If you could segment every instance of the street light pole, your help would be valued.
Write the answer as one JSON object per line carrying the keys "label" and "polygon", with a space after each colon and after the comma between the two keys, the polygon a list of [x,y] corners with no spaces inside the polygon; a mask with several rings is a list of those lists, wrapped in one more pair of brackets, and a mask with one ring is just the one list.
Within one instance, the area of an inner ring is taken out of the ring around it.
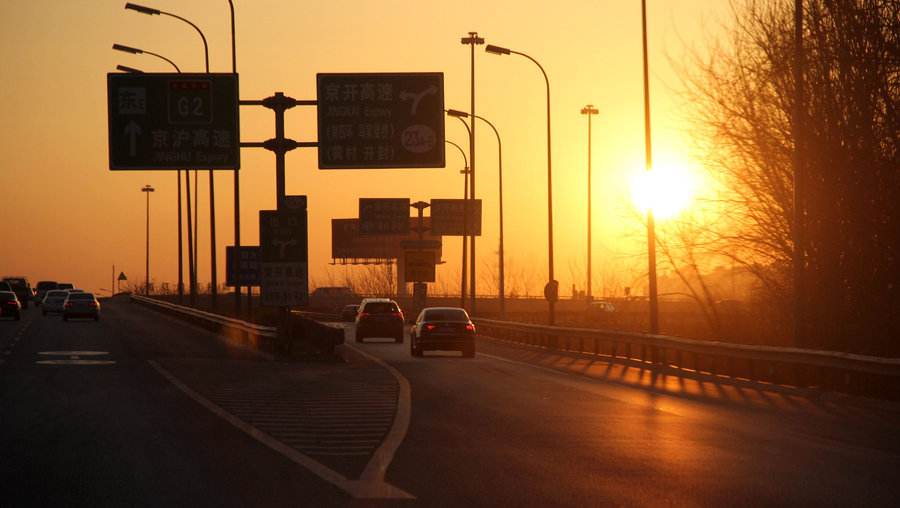
{"label": "street light pole", "polygon": [[[468,169],[466,173],[466,179],[470,186],[464,189],[463,224],[463,236],[464,240],[463,261],[463,271],[465,272],[466,265],[465,250],[465,244],[467,240],[474,243],[474,235],[469,235],[468,227],[469,225],[469,200],[473,199],[474,189],[471,184],[474,177],[474,173],[470,158]],[[470,142],[470,149],[473,135],[470,125],[460,116],[451,115],[458,119],[466,129]],[[470,277],[470,284],[468,289],[470,294],[470,305],[474,305],[475,298],[474,277]],[[474,250],[471,250],[469,264],[468,268],[471,274],[474,270],[475,259],[474,258]],[[465,298],[463,298],[463,303],[462,307],[465,308]],[[471,306],[469,312],[474,312]],[[444,110],[449,114],[449,110]]]}
{"label": "street light pole", "polygon": [[[210,218],[211,284],[210,292],[212,309],[216,310],[217,298],[217,267],[216,244],[215,215],[215,199],[214,174],[213,170],[209,170]],[[191,21],[176,14],[132,3],[126,3],[125,9],[151,15],[165,15],[181,21],[191,26],[200,36],[203,44],[205,72],[209,73],[208,43],[201,29]],[[199,205],[195,202],[194,235],[194,256],[198,255],[197,235],[199,231],[197,220],[199,209]],[[195,200],[199,198],[199,192],[197,178],[197,174],[195,170]],[[196,274],[195,272],[193,285],[196,286]],[[194,262],[196,268],[197,262],[195,257]]]}
{"label": "street light pole", "polygon": [[550,89],[549,80],[543,67],[533,58],[527,54],[488,44],[485,49],[489,53],[500,55],[516,54],[525,57],[534,63],[540,70],[545,80],[546,87],[547,151],[547,176],[548,200],[548,283],[545,289],[549,308],[548,323],[551,325],[555,324],[555,303],[558,296],[558,283],[554,277],[553,223],[552,188],[551,124],[550,95]]}
{"label": "street light pole", "polygon": [[[234,184],[234,242],[236,252],[240,250],[241,245],[240,230],[240,185],[239,170],[234,168],[233,172]],[[228,0],[230,11],[231,44],[232,48],[232,71],[237,76],[236,57],[235,22],[234,4],[232,0]],[[235,317],[241,316],[241,286],[236,282],[235,291]],[[247,290],[248,304],[248,314],[252,301],[252,286],[248,286]]]}
{"label": "street light pole", "polygon": [[146,185],[140,190],[146,194],[146,240],[145,273],[145,296],[149,295],[150,282],[149,271],[149,263],[150,251],[149,244],[150,210],[149,199],[151,193],[155,191],[155,190],[151,185]]}
{"label": "street light pole", "polygon": [[[475,114],[474,117],[486,123],[493,131],[497,140],[498,146],[498,168],[499,190],[499,279],[498,288],[500,311],[501,316],[505,316],[505,285],[504,262],[504,232],[503,209],[502,149],[502,142],[497,128],[489,121],[483,117]],[[449,109],[447,111],[448,115],[463,118],[468,118],[470,114],[457,110]]]}
{"label": "street light pole", "polygon": [[[466,236],[462,236],[462,243],[461,270],[460,299],[460,307],[465,308],[466,283],[466,257],[467,253]],[[463,150],[459,145],[446,139],[445,142],[457,148],[461,154],[464,160],[464,169],[460,172],[464,174],[464,203],[468,196],[468,178],[469,170],[468,163],[465,152]]]}
{"label": "street light pole", "polygon": [[[179,169],[176,176],[177,186],[177,225],[178,273],[177,292],[179,305],[183,304],[184,292],[183,269],[183,237],[182,233],[181,170]],[[112,49],[133,54],[146,54],[154,56],[167,62],[174,68],[177,73],[181,72],[179,67],[171,60],[161,55],[156,53],[118,44],[114,44]],[[126,72],[139,73],[143,71],[120,65],[117,68]],[[193,274],[193,267],[191,271]]]}
{"label": "street light pole", "polygon": [[795,316],[794,321],[794,341],[796,347],[809,347],[806,337],[805,266],[804,179],[804,164],[803,151],[805,142],[803,126],[805,105],[804,86],[804,49],[802,40],[803,34],[803,0],[795,0],[794,72],[795,94],[793,117],[794,131],[794,191],[793,195],[794,203],[793,223],[794,235],[793,263]]}
{"label": "street light pole", "polygon": [[[649,326],[651,334],[659,334],[658,309],[658,298],[656,264],[656,244],[654,215],[651,207],[647,210],[648,259],[648,264],[650,320]],[[641,4],[642,12],[643,67],[644,106],[645,116],[645,171],[652,171],[652,155],[650,109],[648,67],[647,31],[646,22],[646,0],[642,0]]]}
{"label": "street light pole", "polygon": [[[470,111],[470,116],[475,117],[475,49],[476,45],[481,45],[485,42],[483,38],[479,37],[477,32],[469,32],[467,37],[461,38],[461,44],[466,45],[470,45],[471,51],[470,97],[471,98]],[[470,276],[471,314],[476,314],[476,273],[475,236],[473,233],[470,240]],[[470,124],[469,165],[470,176],[469,180],[469,195],[473,201],[475,198],[475,121]]]}
{"label": "street light pole", "polygon": [[599,112],[593,105],[589,104],[581,109],[581,114],[586,115],[588,119],[588,163],[587,186],[587,275],[586,296],[588,301],[592,301],[592,274],[591,270],[592,264],[592,183],[592,172],[591,163],[592,165],[591,146],[592,137],[591,128],[591,117]]}

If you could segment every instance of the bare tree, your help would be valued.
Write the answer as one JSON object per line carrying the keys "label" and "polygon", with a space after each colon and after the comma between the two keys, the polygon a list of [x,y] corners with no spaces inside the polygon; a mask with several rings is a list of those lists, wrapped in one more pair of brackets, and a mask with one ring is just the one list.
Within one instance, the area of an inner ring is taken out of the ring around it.
{"label": "bare tree", "polygon": [[797,88],[794,78],[794,2],[745,0],[734,5],[734,26],[729,39],[705,55],[695,55],[685,72],[688,97],[695,106],[694,126],[704,134],[707,167],[721,185],[722,220],[708,228],[715,238],[716,250],[758,277],[768,297],[787,309],[793,291],[790,275],[794,248],[792,230],[794,179],[793,153],[802,134],[804,213],[808,318],[817,342],[803,345],[882,353],[896,351],[900,327],[894,318],[900,308],[900,264],[900,121],[896,112],[900,99],[900,3],[896,0],[803,0],[804,67],[802,131],[792,122]]}

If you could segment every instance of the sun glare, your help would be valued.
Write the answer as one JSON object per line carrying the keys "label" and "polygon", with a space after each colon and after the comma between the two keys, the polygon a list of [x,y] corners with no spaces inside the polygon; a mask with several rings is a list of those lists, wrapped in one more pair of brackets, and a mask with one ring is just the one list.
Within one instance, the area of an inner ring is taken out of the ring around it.
{"label": "sun glare", "polygon": [[663,162],[654,167],[651,171],[639,170],[631,177],[631,188],[632,200],[636,207],[644,213],[652,209],[656,218],[663,219],[675,217],[690,205],[696,192],[696,177],[690,170],[687,164],[682,162]]}

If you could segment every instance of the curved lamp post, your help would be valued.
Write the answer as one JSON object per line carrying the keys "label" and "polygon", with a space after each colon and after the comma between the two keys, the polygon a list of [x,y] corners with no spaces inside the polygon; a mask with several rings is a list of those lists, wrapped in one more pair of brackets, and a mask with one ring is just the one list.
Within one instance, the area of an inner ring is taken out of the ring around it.
{"label": "curved lamp post", "polygon": [[547,151],[547,176],[548,198],[548,286],[552,290],[548,296],[549,313],[548,321],[551,326],[555,323],[555,301],[557,297],[558,285],[554,277],[553,235],[552,178],[551,133],[550,89],[549,80],[545,71],[541,65],[529,55],[506,48],[488,44],[485,49],[489,54],[504,55],[514,54],[522,56],[534,63],[540,70],[545,80],[546,87]]}
{"label": "curved lamp post", "polygon": [[[470,235],[468,230],[469,204],[469,199],[474,193],[469,190],[470,187],[467,187],[464,197],[464,204],[463,211],[464,211],[463,226],[464,248],[466,240]],[[455,116],[465,128],[470,141],[472,137],[472,131],[468,123],[461,116]],[[475,298],[474,285],[470,284],[469,289],[470,299],[470,310],[474,309]],[[469,264],[468,268],[471,274],[474,270],[475,261],[474,256],[474,250],[471,250]],[[469,165],[466,176],[468,184],[472,184],[470,178],[474,178],[474,173]],[[474,235],[471,235],[470,246],[474,243]],[[445,110],[450,117],[454,115],[449,115],[449,110]]]}
{"label": "curved lamp post", "polygon": [[[177,202],[178,240],[177,244],[178,252],[178,282],[177,291],[179,304],[183,303],[184,290],[183,277],[183,254],[181,187],[181,170],[177,170],[176,180],[177,182]],[[165,61],[169,64],[179,73],[181,72],[179,67],[171,60],[162,55],[153,52],[119,44],[113,44],[112,49],[132,54],[145,54],[153,56]],[[189,241],[189,279],[193,280],[194,275],[193,250]],[[143,73],[143,71],[120,65],[116,68],[126,72],[139,73]],[[190,217],[190,186],[188,179],[187,184],[188,217]],[[188,224],[189,230],[188,235],[190,239],[192,234],[190,230],[191,225],[189,219]]]}
{"label": "curved lamp post", "polygon": [[[211,304],[214,311],[216,308],[217,286],[216,232],[215,225],[215,199],[214,174],[213,170],[209,170],[210,217],[211,285]],[[128,2],[124,8],[148,15],[163,15],[168,16],[188,24],[200,35],[204,49],[205,72],[209,73],[208,43],[201,29],[191,21],[175,14],[157,9]],[[198,207],[195,202],[195,208],[194,264],[197,265],[196,258],[198,252],[196,235],[198,234],[197,219]],[[195,199],[199,198],[197,175],[195,171]],[[195,291],[196,281],[196,273],[195,278],[192,282],[192,292]]]}
{"label": "curved lamp post", "polygon": [[[486,123],[494,131],[498,145],[498,167],[499,189],[499,289],[498,287],[500,310],[501,316],[505,316],[505,285],[504,262],[504,232],[503,209],[502,160],[502,142],[498,131],[492,123],[480,115],[474,115],[474,117]],[[448,115],[457,117],[466,118],[470,116],[467,112],[450,109],[447,111]]]}
{"label": "curved lamp post", "polygon": [[[465,307],[466,283],[466,253],[467,251],[466,236],[463,236],[462,249],[461,277],[460,292],[460,307]],[[462,156],[464,161],[464,169],[460,172],[465,175],[464,182],[464,200],[467,200],[468,196],[468,181],[469,171],[468,161],[464,150],[456,143],[445,139],[445,142],[457,148]]]}

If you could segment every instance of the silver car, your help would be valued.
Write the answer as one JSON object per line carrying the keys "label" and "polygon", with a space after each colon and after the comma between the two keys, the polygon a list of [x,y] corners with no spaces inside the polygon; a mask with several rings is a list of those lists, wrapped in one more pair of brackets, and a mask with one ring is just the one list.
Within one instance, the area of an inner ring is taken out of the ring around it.
{"label": "silver car", "polygon": [[42,312],[43,316],[49,313],[62,313],[64,309],[64,304],[69,292],[66,290],[48,290],[46,293],[41,303]]}

